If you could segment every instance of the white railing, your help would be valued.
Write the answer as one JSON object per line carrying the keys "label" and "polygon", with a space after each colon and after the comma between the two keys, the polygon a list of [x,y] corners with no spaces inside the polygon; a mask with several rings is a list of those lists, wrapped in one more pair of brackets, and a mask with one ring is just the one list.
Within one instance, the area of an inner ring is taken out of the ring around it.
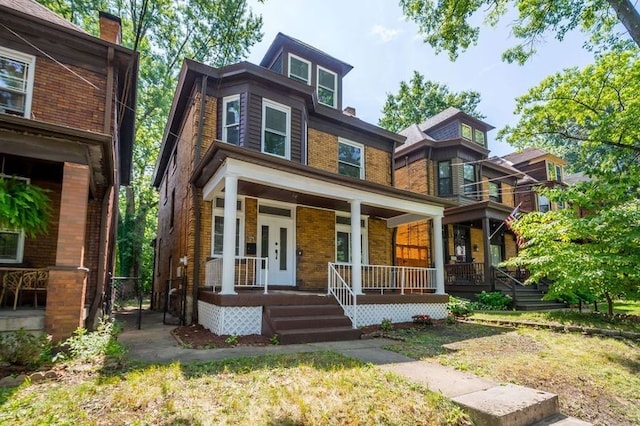
{"label": "white railing", "polygon": [[[263,287],[266,295],[268,290],[268,263],[267,258],[257,257],[242,257],[236,256],[235,261],[234,287]],[[205,277],[206,286],[213,287],[214,291],[218,287],[222,286],[222,257],[216,257],[207,261],[206,266],[206,279]]]}
{"label": "white railing", "polygon": [[353,328],[356,328],[357,320],[357,302],[355,294],[350,286],[343,278],[340,273],[336,268],[339,264],[328,263],[328,294],[334,296],[344,311],[346,316],[350,318]]}
{"label": "white railing", "polygon": [[[420,292],[431,292],[436,289],[436,268],[430,268],[408,267],[379,265],[362,265],[361,271],[363,291],[380,291],[381,295],[386,290],[399,290],[400,294]],[[329,264],[334,266],[336,271],[343,279],[349,287],[352,287],[351,277],[352,265],[345,263]]]}

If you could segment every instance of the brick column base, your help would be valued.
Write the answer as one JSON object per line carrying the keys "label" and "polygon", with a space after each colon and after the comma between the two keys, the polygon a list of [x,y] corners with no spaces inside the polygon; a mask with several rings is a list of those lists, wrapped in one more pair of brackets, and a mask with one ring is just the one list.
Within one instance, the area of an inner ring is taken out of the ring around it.
{"label": "brick column base", "polygon": [[49,271],[49,278],[47,292],[47,307],[45,313],[45,331],[52,336],[54,342],[61,341],[71,336],[74,331],[79,327],[84,327],[84,315],[86,288],[86,271],[77,269],[52,267]]}

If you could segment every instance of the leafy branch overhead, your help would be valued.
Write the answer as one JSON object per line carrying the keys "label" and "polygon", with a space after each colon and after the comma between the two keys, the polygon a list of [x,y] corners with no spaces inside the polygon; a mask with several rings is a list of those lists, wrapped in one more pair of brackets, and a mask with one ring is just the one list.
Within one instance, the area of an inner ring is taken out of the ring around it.
{"label": "leafy branch overhead", "polygon": [[17,230],[22,230],[28,235],[32,237],[39,234],[46,234],[51,213],[50,200],[46,194],[48,191],[28,183],[21,179],[16,179],[0,177],[0,229]]}

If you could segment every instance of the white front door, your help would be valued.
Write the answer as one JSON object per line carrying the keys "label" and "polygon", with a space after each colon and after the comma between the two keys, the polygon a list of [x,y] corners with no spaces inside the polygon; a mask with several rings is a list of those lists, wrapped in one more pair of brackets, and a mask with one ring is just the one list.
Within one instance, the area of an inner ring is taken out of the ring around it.
{"label": "white front door", "polygon": [[294,286],[295,249],[294,244],[293,226],[294,222],[291,217],[282,217],[261,214],[259,217],[258,229],[260,242],[258,256],[268,258],[268,285],[285,285]]}

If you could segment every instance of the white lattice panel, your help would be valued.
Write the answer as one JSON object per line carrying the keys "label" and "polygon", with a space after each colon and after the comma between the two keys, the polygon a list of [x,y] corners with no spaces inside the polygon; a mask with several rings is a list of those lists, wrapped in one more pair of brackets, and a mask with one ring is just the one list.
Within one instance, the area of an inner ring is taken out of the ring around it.
{"label": "white lattice panel", "polygon": [[223,307],[199,301],[198,304],[199,322],[206,328],[215,334],[220,335],[240,335],[261,334],[262,322],[262,307]]}
{"label": "white lattice panel", "polygon": [[390,319],[393,323],[402,322],[408,322],[412,321],[412,315],[428,314],[432,319],[442,319],[447,317],[447,303],[421,303],[419,304],[381,304],[357,305],[357,321],[356,326],[360,327],[364,326],[380,324],[385,319]]}

